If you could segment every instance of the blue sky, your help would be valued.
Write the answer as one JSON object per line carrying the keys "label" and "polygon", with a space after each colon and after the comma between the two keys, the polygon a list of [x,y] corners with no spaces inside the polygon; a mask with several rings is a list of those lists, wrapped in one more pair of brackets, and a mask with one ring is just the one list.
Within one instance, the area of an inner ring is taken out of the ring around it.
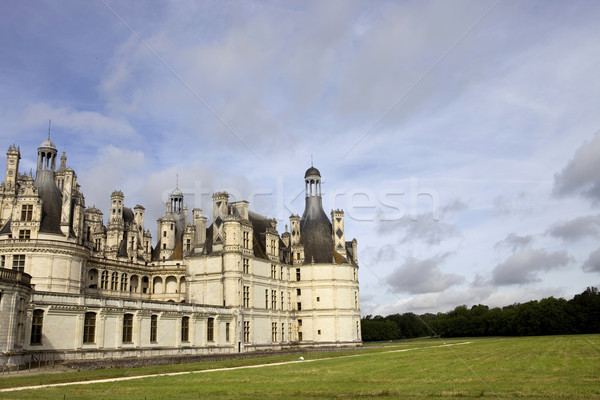
{"label": "blue sky", "polygon": [[256,2],[67,1],[3,1],[0,7],[0,145],[19,144],[22,154],[21,171],[35,168],[36,147],[47,137],[48,119],[52,119],[51,137],[77,174],[88,205],[107,211],[111,191],[121,189],[129,206],[145,205],[151,232],[178,177],[189,208],[199,207],[211,214],[210,192],[226,189],[236,198],[249,200],[252,209],[279,220],[279,231],[283,233],[290,213],[303,213],[303,175],[312,158],[323,175],[324,208],[346,210],[346,240],[356,237],[359,243],[361,304],[363,314],[446,311],[460,304],[500,306],[550,296],[569,298],[591,285],[600,285],[600,115],[597,110],[600,62],[600,3],[577,1],[372,1]]}

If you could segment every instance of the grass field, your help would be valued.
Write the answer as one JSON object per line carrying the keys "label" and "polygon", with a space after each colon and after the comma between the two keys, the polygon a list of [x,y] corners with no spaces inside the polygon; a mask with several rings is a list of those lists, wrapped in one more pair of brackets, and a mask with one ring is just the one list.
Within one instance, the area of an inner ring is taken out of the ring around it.
{"label": "grass field", "polygon": [[[600,335],[513,338],[491,338],[446,340],[447,346],[440,340],[419,340],[387,344],[383,347],[366,346],[361,350],[304,355],[305,361],[259,367],[155,377],[124,381],[68,386],[0,393],[1,399],[262,399],[289,399],[406,398],[455,399],[469,397],[505,399],[521,398],[534,399],[600,399]],[[266,358],[168,366],[138,369],[93,371],[23,377],[0,378],[0,388],[11,387],[183,371],[196,371],[219,368],[298,361],[297,355]]]}

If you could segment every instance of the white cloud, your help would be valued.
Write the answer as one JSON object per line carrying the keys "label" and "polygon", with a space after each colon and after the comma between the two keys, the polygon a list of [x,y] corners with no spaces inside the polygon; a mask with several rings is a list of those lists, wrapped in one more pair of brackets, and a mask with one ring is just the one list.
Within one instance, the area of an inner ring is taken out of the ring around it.
{"label": "white cloud", "polygon": [[562,170],[554,176],[554,193],[558,195],[579,194],[596,202],[600,200],[600,177],[598,173],[600,170],[600,130],[594,136],[591,141],[585,141],[575,153],[574,157],[569,162]]}

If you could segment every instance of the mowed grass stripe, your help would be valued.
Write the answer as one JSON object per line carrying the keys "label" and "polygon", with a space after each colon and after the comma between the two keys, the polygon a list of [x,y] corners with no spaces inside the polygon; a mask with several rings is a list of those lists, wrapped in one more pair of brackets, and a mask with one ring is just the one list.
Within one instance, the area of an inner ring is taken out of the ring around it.
{"label": "mowed grass stripe", "polygon": [[417,347],[403,349],[391,350],[375,353],[369,353],[345,355],[334,357],[328,357],[311,359],[276,362],[252,365],[246,365],[234,367],[228,367],[198,370],[142,375],[129,376],[81,381],[77,381],[27,386],[20,386],[0,389],[0,392],[9,392],[26,390],[30,390],[77,385],[84,385],[108,383],[150,378],[163,377],[169,377],[181,375],[229,371],[243,369],[260,368],[286,365],[290,364],[305,363],[356,357],[362,357],[377,354],[403,352],[436,348],[469,344],[472,342],[462,342],[460,343],[452,343],[433,346]]}

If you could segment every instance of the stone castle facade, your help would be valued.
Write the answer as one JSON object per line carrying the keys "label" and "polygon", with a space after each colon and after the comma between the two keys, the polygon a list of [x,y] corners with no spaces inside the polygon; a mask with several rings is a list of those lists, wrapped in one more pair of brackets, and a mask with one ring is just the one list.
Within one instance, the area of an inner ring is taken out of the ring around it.
{"label": "stone castle facade", "polygon": [[361,344],[357,249],[356,239],[346,242],[343,210],[333,210],[329,219],[322,206],[320,171],[311,166],[305,173],[305,209],[302,216],[292,215],[284,233],[278,233],[276,220],[251,212],[247,201],[230,202],[226,192],[213,193],[212,223],[196,208],[189,213],[182,191],[177,188],[170,194],[164,215],[157,222],[157,235],[154,241],[144,222],[145,208],[139,205],[129,209],[122,191],[113,191],[108,217],[95,207],[86,208],[83,194],[74,171],[67,166],[64,151],[57,169],[57,148],[49,138],[39,146],[36,173],[23,174],[19,171],[20,149],[13,145],[8,148],[5,179],[0,188],[0,363],[19,362],[19,356],[52,354],[62,359],[241,352],[307,346],[355,346]]}

